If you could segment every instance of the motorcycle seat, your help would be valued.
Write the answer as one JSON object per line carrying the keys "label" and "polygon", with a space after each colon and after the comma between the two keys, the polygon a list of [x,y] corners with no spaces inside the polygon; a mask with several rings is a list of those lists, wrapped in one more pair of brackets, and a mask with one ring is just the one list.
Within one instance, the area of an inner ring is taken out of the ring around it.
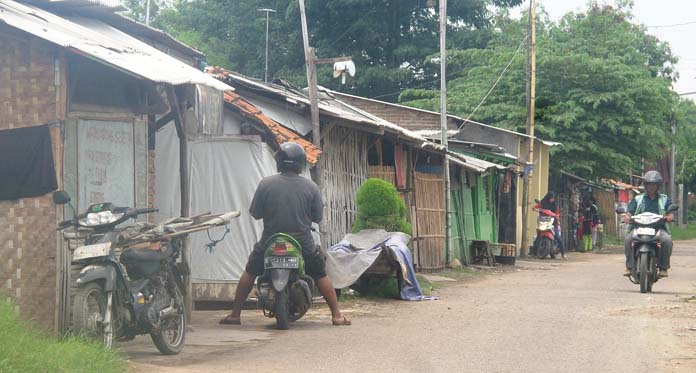
{"label": "motorcycle seat", "polygon": [[130,249],[126,250],[121,254],[120,259],[121,263],[125,264],[129,264],[141,262],[155,261],[159,261],[163,260],[167,258],[171,255],[172,251],[170,246],[166,244],[164,251],[159,250],[137,249]]}

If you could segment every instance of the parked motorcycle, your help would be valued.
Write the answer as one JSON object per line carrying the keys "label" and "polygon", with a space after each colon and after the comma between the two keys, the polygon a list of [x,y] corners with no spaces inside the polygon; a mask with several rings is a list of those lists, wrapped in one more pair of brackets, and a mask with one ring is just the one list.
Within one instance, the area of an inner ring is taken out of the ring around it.
{"label": "parked motorcycle", "polygon": [[[111,203],[98,203],[88,207],[87,211],[59,224],[59,231],[74,226],[74,233],[64,233],[65,238],[77,238],[84,233],[84,245],[76,247],[72,254],[73,267],[79,268],[72,307],[71,332],[101,341],[106,348],[110,348],[114,341],[129,341],[139,335],[148,334],[159,351],[166,355],[178,354],[184,347],[188,321],[185,316],[183,275],[187,274],[187,265],[177,262],[182,250],[183,240],[188,233],[227,223],[231,217],[240,216],[237,212],[213,217],[217,220],[195,227],[192,219],[172,219],[172,224],[155,226],[141,223],[126,227],[116,227],[141,215],[158,211],[152,208],[138,209],[116,206]],[[69,204],[70,196],[64,191],[54,192],[53,199],[56,204]]]}
{"label": "parked motorcycle", "polygon": [[[661,249],[659,243],[661,229],[665,227],[666,223],[665,217],[661,215],[647,212],[630,217],[631,223],[635,226],[631,232],[632,247],[635,264],[631,270],[630,281],[635,284],[639,284],[641,293],[652,292],[653,285],[659,280],[657,263],[659,250]],[[680,206],[673,204],[667,209],[666,213],[677,211]],[[626,213],[626,208],[620,207],[615,210],[620,214]]]}
{"label": "parked motorcycle", "polygon": [[280,233],[272,236],[265,244],[264,263],[264,273],[257,281],[258,304],[263,310],[265,316],[276,319],[276,327],[280,330],[288,330],[289,322],[293,322],[301,318],[309,309],[312,303],[312,294],[314,287],[314,282],[312,278],[305,275],[302,248],[296,239],[289,235]]}
{"label": "parked motorcycle", "polygon": [[[539,208],[533,209],[539,213],[537,220],[537,238],[535,241],[535,245],[534,249],[536,257],[540,259],[543,259],[549,256],[553,258],[561,251],[555,239],[554,226],[557,217],[556,213],[550,210]],[[536,203],[540,203],[537,199]]]}

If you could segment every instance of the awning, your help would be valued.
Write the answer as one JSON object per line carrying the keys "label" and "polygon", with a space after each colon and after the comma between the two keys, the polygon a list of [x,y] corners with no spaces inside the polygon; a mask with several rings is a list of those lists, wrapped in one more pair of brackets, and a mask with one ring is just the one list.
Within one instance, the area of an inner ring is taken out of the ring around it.
{"label": "awning", "polygon": [[0,21],[45,40],[97,61],[138,77],[160,83],[166,83],[174,85],[189,84],[198,84],[224,91],[233,89],[222,82],[111,26],[98,20],[78,17],[72,18],[64,18],[34,6],[9,0],[0,0]]}
{"label": "awning", "polygon": [[452,152],[449,152],[448,157],[449,161],[459,166],[478,173],[482,173],[490,169],[507,169],[506,167],[501,165],[483,160],[469,156],[464,155]]}

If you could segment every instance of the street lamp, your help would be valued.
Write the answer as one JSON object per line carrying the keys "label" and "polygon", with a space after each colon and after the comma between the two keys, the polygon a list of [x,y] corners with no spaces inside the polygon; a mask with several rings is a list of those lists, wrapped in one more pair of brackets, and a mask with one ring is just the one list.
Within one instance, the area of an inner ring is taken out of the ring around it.
{"label": "street lamp", "polygon": [[272,9],[266,8],[260,8],[262,9],[257,9],[257,11],[266,13],[266,30],[265,53],[265,65],[264,78],[264,82],[268,82],[268,67],[269,45],[269,17],[270,13],[276,13],[276,11]]}

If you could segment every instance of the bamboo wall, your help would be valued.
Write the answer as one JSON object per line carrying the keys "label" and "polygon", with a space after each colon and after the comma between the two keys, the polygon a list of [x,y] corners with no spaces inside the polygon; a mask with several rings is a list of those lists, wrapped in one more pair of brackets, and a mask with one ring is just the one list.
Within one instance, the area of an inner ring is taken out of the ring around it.
{"label": "bamboo wall", "polygon": [[413,209],[414,215],[413,224],[414,236],[418,238],[415,248],[415,258],[422,271],[429,271],[438,270],[444,268],[446,263],[444,258],[445,238],[444,232],[445,226],[444,177],[440,174],[433,174],[414,172],[415,205]]}
{"label": "bamboo wall", "polygon": [[324,198],[325,207],[324,214],[324,219],[326,226],[326,243],[322,242],[324,246],[328,247],[341,241],[345,235],[351,231],[356,214],[355,196],[359,188],[368,177],[368,156],[369,134],[363,133],[340,127],[334,127],[325,133],[323,140],[323,146],[324,152],[320,160],[323,168]]}

